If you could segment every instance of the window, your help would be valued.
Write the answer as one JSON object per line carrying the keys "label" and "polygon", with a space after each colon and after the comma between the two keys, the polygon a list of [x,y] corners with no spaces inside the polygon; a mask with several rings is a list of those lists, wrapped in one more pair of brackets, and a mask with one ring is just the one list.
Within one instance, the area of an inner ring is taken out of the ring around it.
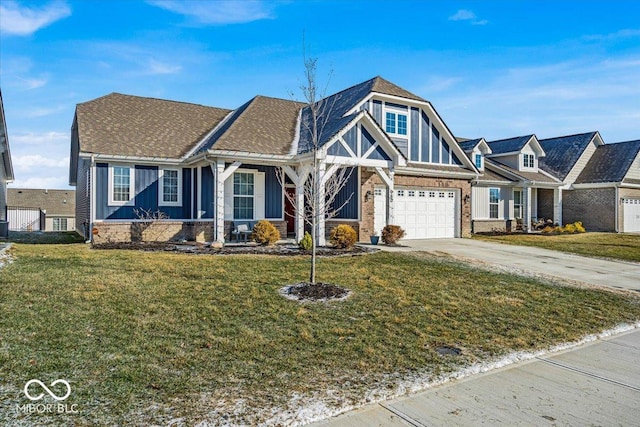
{"label": "window", "polygon": [[426,197],[426,192],[424,191],[419,191],[419,197]]}
{"label": "window", "polygon": [[53,231],[67,231],[67,218],[53,218]]}
{"label": "window", "polygon": [[161,169],[159,175],[159,202],[160,206],[167,205],[181,206],[181,174],[179,169]]}
{"label": "window", "polygon": [[131,201],[134,197],[134,168],[127,166],[122,166],[114,165],[109,167],[109,205],[124,205]]}
{"label": "window", "polygon": [[390,134],[407,135],[407,115],[398,113],[390,112],[386,112],[386,132]]}
{"label": "window", "polygon": [[534,155],[532,154],[523,154],[523,166],[526,168],[533,168],[534,166]]}
{"label": "window", "polygon": [[408,197],[415,197],[415,191],[413,190],[409,190],[408,193]]}
{"label": "window", "polygon": [[514,218],[517,219],[522,219],[523,205],[523,194],[522,190],[514,190]]}
{"label": "window", "polygon": [[404,192],[405,194],[404,190],[397,190],[397,196],[400,197],[404,197]]}
{"label": "window", "polygon": [[475,154],[475,164],[476,168],[481,169],[482,169],[482,154]]}
{"label": "window", "polygon": [[497,219],[499,210],[498,211],[498,206],[500,194],[499,188],[489,188],[489,217]]}
{"label": "window", "polygon": [[255,175],[252,173],[234,173],[233,184],[233,213],[234,219],[239,219],[250,220],[254,219],[254,183]]}

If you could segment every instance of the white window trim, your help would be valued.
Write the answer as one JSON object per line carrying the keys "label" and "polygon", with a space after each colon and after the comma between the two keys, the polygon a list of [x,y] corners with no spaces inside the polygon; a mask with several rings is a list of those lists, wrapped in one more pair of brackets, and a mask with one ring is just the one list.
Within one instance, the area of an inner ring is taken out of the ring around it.
{"label": "white window trim", "polygon": [[[238,169],[231,175],[230,179],[232,179],[232,215],[234,221],[252,221],[256,220],[256,192],[257,178],[256,176],[258,171],[249,169]],[[234,176],[240,173],[245,174],[249,174],[253,175],[253,193],[251,196],[247,195],[236,195],[234,187]],[[247,198],[251,197],[253,200],[253,210],[251,219],[239,219],[235,217],[235,197],[240,197]]]}
{"label": "white window trim", "polygon": [[[523,169],[532,170],[536,169],[536,158],[534,154],[528,153],[523,153],[521,159],[521,164]],[[527,164],[525,164],[525,160],[526,156],[531,156],[534,165],[530,166]]]}
{"label": "white window trim", "polygon": [[[513,217],[512,219],[523,219],[524,217],[524,191],[521,189],[514,189],[513,192]],[[520,208],[521,217],[519,218],[516,215],[516,207],[519,206]],[[516,204],[516,199],[515,194],[517,193],[521,194],[520,195],[520,203]]]}
{"label": "white window trim", "polygon": [[[165,206],[182,207],[182,168],[171,168],[159,168],[158,173],[158,206]],[[163,182],[164,172],[168,170],[177,171],[177,183],[178,187],[177,196],[177,202],[168,202],[164,201],[164,187]]]}
{"label": "white window trim", "polygon": [[[490,187],[488,193],[488,218],[491,219],[500,219],[500,192],[501,194],[500,188],[496,187]],[[498,194],[497,201],[495,202],[491,202],[491,190],[497,190]],[[492,217],[491,214],[491,207],[492,205],[496,205],[497,209],[496,217]]]}
{"label": "white window trim", "polygon": [[[474,152],[474,159],[473,157],[474,166],[479,170],[483,170],[484,168],[484,156],[480,153]],[[480,161],[478,166],[477,162],[478,157]]]}
{"label": "white window trim", "polygon": [[[405,139],[410,139],[410,129],[411,125],[410,120],[410,110],[405,111],[389,108],[387,108],[385,103],[382,109],[382,118],[384,122],[384,128],[383,128],[388,135],[392,135],[401,138]],[[387,131],[387,127],[386,122],[387,113],[395,114],[395,132],[391,132]],[[406,117],[406,134],[402,134],[398,133],[398,115],[402,115]]]}
{"label": "white window trim", "polygon": [[[135,196],[135,165],[119,164],[108,164],[108,206],[125,206],[134,204]],[[130,172],[129,193],[129,197],[130,197],[128,201],[118,201],[114,200],[113,196],[114,184],[113,186],[114,174],[114,168],[116,167],[128,168]]]}

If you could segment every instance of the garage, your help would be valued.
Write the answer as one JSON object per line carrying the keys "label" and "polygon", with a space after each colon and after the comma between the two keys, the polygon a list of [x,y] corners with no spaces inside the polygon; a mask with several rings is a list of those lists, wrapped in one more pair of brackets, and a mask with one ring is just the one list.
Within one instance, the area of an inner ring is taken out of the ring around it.
{"label": "garage", "polygon": [[[447,189],[403,188],[396,188],[394,196],[394,223],[401,226],[406,232],[405,239],[453,238],[458,236],[457,230],[458,204],[457,190]],[[374,194],[374,229],[380,233],[386,222],[386,188],[376,188]]]}
{"label": "garage", "polygon": [[622,204],[623,208],[623,232],[640,232],[640,199],[624,199]]}

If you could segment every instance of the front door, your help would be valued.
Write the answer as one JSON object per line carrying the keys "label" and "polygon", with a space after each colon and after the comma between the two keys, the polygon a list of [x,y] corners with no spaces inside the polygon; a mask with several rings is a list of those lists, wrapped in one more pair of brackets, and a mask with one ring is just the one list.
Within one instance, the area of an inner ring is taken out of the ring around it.
{"label": "front door", "polygon": [[287,226],[287,234],[294,234],[296,231],[296,212],[295,207],[293,202],[296,198],[296,189],[292,187],[288,187],[284,190],[286,191],[285,204],[285,218]]}

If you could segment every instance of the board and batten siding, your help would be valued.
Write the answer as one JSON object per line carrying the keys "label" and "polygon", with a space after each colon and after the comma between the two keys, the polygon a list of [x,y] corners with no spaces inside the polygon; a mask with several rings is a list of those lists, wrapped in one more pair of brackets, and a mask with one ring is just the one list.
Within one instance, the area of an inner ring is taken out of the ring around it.
{"label": "board and batten siding", "polygon": [[359,193],[360,183],[359,172],[358,168],[347,168],[349,176],[343,187],[339,191],[334,201],[333,206],[329,207],[330,211],[334,210],[334,207],[342,207],[334,218],[337,219],[344,219],[355,220],[359,219],[359,202],[360,198]]}
{"label": "board and batten siding", "polygon": [[0,161],[0,221],[6,221],[7,191],[7,184],[5,178],[5,174],[4,165],[2,161]]}
{"label": "board and batten siding", "polygon": [[513,187],[487,186],[474,186],[472,189],[471,201],[472,199],[472,220],[481,219],[496,219],[494,218],[490,218],[489,199],[489,188],[498,188],[500,192],[498,203],[498,219],[502,219],[509,218],[510,212],[513,212]]}
{"label": "board and batten siding", "polygon": [[190,203],[184,203],[184,198],[190,195],[190,180],[185,180],[185,170],[183,169],[182,189],[183,201],[182,206],[159,206],[158,201],[159,181],[158,183],[159,170],[158,166],[137,165],[133,166],[135,176],[134,181],[135,186],[133,203],[122,206],[109,206],[109,196],[108,192],[109,184],[109,163],[96,163],[96,220],[115,219],[139,219],[141,211],[136,214],[135,210],[161,211],[172,219],[188,219],[190,215]]}

